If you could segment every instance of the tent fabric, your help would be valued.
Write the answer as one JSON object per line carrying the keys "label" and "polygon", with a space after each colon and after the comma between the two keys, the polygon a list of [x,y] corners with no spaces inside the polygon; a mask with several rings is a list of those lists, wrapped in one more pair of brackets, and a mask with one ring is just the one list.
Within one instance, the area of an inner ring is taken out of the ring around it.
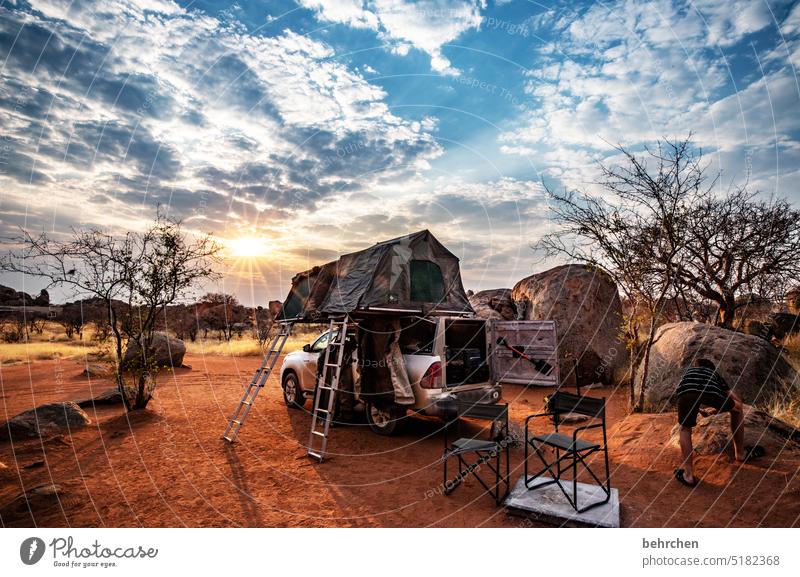
{"label": "tent fabric", "polygon": [[382,312],[392,311],[405,312],[410,310],[425,313],[444,311],[456,313],[473,313],[461,281],[458,258],[448,250],[426,229],[412,234],[378,243],[367,249],[341,256],[338,260],[296,275],[292,282],[292,289],[285,303],[282,318],[313,318],[378,309]]}
{"label": "tent fabric", "polygon": [[360,377],[359,392],[360,398],[378,405],[390,404],[411,405],[416,401],[399,344],[401,326],[399,318],[373,317],[359,322],[359,353]]}
{"label": "tent fabric", "polygon": [[388,345],[388,349],[385,353],[385,362],[389,370],[394,396],[394,403],[401,405],[413,405],[416,399],[410,382],[405,363],[399,343],[401,329],[399,319],[394,319]]}

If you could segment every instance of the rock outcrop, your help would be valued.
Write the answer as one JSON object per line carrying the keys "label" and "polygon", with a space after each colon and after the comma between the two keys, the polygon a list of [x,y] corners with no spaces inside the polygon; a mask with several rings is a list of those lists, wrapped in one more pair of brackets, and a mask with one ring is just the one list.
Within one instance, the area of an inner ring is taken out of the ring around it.
{"label": "rock outcrop", "polygon": [[[654,344],[651,350],[649,376],[644,398],[646,410],[660,412],[668,409],[674,404],[673,395],[683,373],[696,358],[706,358],[715,363],[717,369],[732,389],[736,391],[746,403],[766,408],[776,396],[783,396],[793,387],[800,386],[798,374],[778,350],[773,345],[761,338],[702,323],[692,322],[681,322],[665,324],[657,330]],[[642,364],[637,375],[637,395],[640,388]]]}
{"label": "rock outcrop", "polygon": [[557,267],[528,277],[518,282],[512,291],[512,297],[522,318],[529,320],[555,320],[558,335],[561,381],[567,384],[574,383],[574,364],[577,359],[577,375],[582,386],[597,382],[613,385],[615,372],[625,366],[627,355],[624,343],[620,339],[620,328],[622,321],[622,307],[617,288],[612,279],[599,269],[577,264],[571,264]]}
{"label": "rock outcrop", "polygon": [[109,367],[102,364],[96,363],[91,364],[87,364],[81,374],[90,378],[104,378],[112,376],[112,371]]}
{"label": "rock outcrop", "polygon": [[[762,445],[766,451],[765,456],[772,459],[784,450],[800,450],[800,431],[762,411],[746,404],[744,421],[745,435],[744,446]],[[727,412],[708,416],[698,416],[697,426],[693,428],[692,437],[694,451],[701,455],[711,455],[729,451],[733,456],[730,416]],[[669,444],[679,448],[679,425],[676,424],[671,433]]]}
{"label": "rock outcrop", "polygon": [[796,315],[800,315],[800,286],[797,286],[786,293],[785,298],[786,305],[789,313]]}
{"label": "rock outcrop", "polygon": [[92,397],[81,400],[75,401],[78,406],[83,407],[89,407],[97,405],[104,405],[123,404],[123,400],[122,396],[117,388],[110,388]]}
{"label": "rock outcrop", "polygon": [[517,312],[516,306],[511,297],[512,289],[501,288],[499,289],[491,289],[480,291],[476,293],[468,292],[468,297],[470,304],[475,311],[477,316],[484,319],[513,320],[516,318]]}
{"label": "rock outcrop", "polygon": [[39,437],[67,433],[90,424],[90,420],[87,414],[74,402],[68,401],[43,405],[19,414],[0,426],[0,438],[34,437]]}
{"label": "rock outcrop", "polygon": [[[171,337],[162,333],[155,333],[152,346],[153,349],[151,362],[160,368],[165,367],[172,367],[177,368],[182,365],[186,349],[184,342],[182,340]],[[123,356],[123,367],[129,368],[140,360],[139,353],[139,344],[132,340],[129,343]]]}
{"label": "rock outcrop", "polygon": [[0,285],[0,305],[5,306],[49,306],[50,302],[49,294],[46,290],[42,290],[36,298],[22,291],[17,291],[10,287]]}
{"label": "rock outcrop", "polygon": [[780,340],[798,333],[800,333],[800,315],[784,313],[775,313],[772,317],[769,327],[773,336]]}

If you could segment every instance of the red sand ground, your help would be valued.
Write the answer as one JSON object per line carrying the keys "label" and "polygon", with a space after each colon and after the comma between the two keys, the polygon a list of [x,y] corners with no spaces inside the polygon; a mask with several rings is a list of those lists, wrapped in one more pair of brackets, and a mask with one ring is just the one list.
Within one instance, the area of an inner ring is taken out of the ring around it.
{"label": "red sand ground", "polygon": [[[227,419],[260,359],[188,356],[186,362],[194,367],[160,375],[156,397],[147,410],[127,416],[119,406],[88,409],[93,424],[68,436],[0,443],[0,461],[10,468],[0,472],[0,523],[4,526],[380,526],[513,527],[537,525],[508,515],[483,493],[472,478],[448,498],[440,494],[442,436],[435,421],[416,419],[402,436],[388,438],[374,435],[364,425],[333,428],[329,448],[334,458],[320,465],[308,459],[303,448],[311,421],[307,412],[286,409],[275,377],[263,391],[234,448],[219,440]],[[620,492],[623,526],[797,526],[800,522],[800,459],[796,450],[740,467],[723,456],[698,457],[697,469],[704,482],[692,492],[671,478],[679,459],[678,451],[666,444],[675,414],[625,416],[623,392],[612,396],[609,409],[612,483]],[[82,365],[72,361],[42,361],[0,368],[0,421],[41,403],[79,399],[108,388],[111,382],[81,376]],[[520,427],[527,415],[540,409],[545,391],[506,386],[512,421]],[[59,484],[63,494],[23,496],[39,485]],[[512,483],[521,473],[522,449],[512,449]],[[610,395],[611,390],[593,390],[592,395]]]}

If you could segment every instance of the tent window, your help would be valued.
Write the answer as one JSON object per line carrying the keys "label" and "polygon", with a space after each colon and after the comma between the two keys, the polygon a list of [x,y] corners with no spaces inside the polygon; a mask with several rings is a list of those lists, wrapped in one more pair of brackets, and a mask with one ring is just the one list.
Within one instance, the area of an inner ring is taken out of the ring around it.
{"label": "tent window", "polygon": [[441,269],[436,263],[424,260],[411,260],[410,265],[411,287],[411,301],[416,302],[441,302],[444,298],[444,284]]}

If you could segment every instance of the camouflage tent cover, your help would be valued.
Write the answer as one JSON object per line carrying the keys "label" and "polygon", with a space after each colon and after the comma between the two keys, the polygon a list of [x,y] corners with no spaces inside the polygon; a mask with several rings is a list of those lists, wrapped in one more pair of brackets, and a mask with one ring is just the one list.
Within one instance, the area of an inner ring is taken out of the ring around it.
{"label": "camouflage tent cover", "polygon": [[426,229],[412,234],[378,243],[367,249],[342,256],[337,260],[298,274],[292,280],[292,288],[284,304],[280,318],[312,320],[334,315],[364,311],[387,313],[443,313],[460,314],[473,312],[465,293],[461,279],[458,258],[448,250]]}

